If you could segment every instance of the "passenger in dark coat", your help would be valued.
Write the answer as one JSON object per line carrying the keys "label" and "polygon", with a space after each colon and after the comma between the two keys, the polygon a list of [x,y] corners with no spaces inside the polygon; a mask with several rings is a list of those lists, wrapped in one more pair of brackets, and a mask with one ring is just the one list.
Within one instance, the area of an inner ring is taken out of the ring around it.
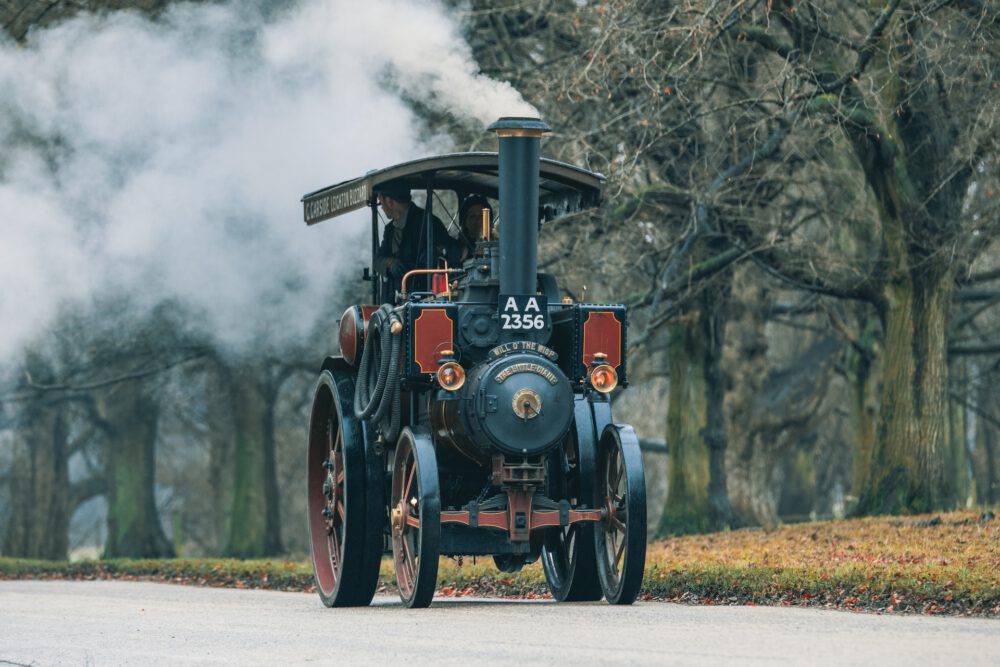
{"label": "passenger in dark coat", "polygon": [[[412,202],[409,190],[404,187],[388,185],[376,190],[379,203],[391,223],[386,226],[377,254],[375,270],[388,278],[382,297],[383,302],[393,302],[396,292],[400,291],[403,277],[409,270],[426,268],[426,250],[425,211]],[[432,221],[434,233],[434,267],[442,266],[441,258],[453,256],[456,239],[452,238],[439,218],[433,216]],[[413,276],[407,283],[407,292],[426,291],[428,282],[425,276]]]}
{"label": "passenger in dark coat", "polygon": [[[474,255],[476,244],[481,241],[489,240],[490,227],[492,226],[492,208],[486,198],[479,195],[469,195],[461,202],[459,210],[459,220],[460,226],[459,237],[454,245],[453,252],[449,257],[449,262],[459,267],[463,261]],[[483,235],[483,210],[489,211],[490,216],[487,228],[487,237]]]}

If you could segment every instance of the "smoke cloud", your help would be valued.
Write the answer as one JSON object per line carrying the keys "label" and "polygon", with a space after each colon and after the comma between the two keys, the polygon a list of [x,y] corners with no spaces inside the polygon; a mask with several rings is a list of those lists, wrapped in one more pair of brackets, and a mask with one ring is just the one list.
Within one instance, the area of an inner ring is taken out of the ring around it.
{"label": "smoke cloud", "polygon": [[304,0],[270,18],[235,1],[220,5],[175,5],[154,21],[132,13],[80,17],[32,35],[24,46],[0,42],[0,362],[14,362],[19,349],[49,323],[64,303],[87,300],[105,291],[126,291],[140,308],[174,298],[207,315],[207,325],[223,343],[239,345],[268,333],[291,341],[309,331],[339,269],[358,264],[368,251],[364,214],[305,227],[298,198],[306,192],[429,152],[427,142],[414,134],[412,113],[393,93],[380,85],[388,71],[407,95],[484,125],[499,116],[535,113],[510,86],[480,76],[453,19],[437,4],[383,0],[361,3]]}

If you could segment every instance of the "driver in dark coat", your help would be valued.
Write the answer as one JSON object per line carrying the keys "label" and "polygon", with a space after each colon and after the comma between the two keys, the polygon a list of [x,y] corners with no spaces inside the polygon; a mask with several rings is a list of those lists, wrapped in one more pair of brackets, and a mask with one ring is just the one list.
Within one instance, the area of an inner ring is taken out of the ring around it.
{"label": "driver in dark coat", "polygon": [[[376,271],[387,278],[382,295],[382,302],[394,302],[395,293],[400,290],[403,277],[409,270],[426,268],[426,250],[425,211],[412,202],[409,189],[402,185],[389,183],[377,186],[375,190],[379,203],[390,222],[385,228],[376,257]],[[441,264],[439,258],[453,255],[456,240],[452,238],[439,218],[433,216],[432,220],[435,251],[435,268]],[[426,291],[428,282],[424,275],[411,277],[407,283],[407,292]]]}

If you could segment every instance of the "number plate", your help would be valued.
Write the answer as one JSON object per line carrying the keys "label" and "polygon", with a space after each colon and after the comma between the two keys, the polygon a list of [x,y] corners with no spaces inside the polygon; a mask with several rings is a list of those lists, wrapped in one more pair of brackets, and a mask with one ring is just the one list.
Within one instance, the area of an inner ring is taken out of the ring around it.
{"label": "number plate", "polygon": [[500,295],[498,306],[500,324],[501,330],[512,331],[539,331],[547,329],[549,325],[549,317],[546,296],[538,295]]}

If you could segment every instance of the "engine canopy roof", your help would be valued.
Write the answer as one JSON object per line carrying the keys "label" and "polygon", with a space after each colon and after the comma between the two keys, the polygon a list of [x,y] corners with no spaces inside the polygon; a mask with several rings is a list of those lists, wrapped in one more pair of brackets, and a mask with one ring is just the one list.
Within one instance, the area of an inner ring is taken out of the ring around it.
{"label": "engine canopy roof", "polygon": [[[497,152],[467,152],[428,157],[369,172],[361,177],[342,182],[307,194],[302,197],[305,223],[311,225],[372,204],[374,191],[381,185],[391,182],[415,190],[452,190],[463,195],[478,194],[495,199],[499,198],[499,160]],[[550,221],[596,207],[601,203],[601,192],[605,177],[601,174],[547,158],[540,158],[539,203],[541,221]]]}

